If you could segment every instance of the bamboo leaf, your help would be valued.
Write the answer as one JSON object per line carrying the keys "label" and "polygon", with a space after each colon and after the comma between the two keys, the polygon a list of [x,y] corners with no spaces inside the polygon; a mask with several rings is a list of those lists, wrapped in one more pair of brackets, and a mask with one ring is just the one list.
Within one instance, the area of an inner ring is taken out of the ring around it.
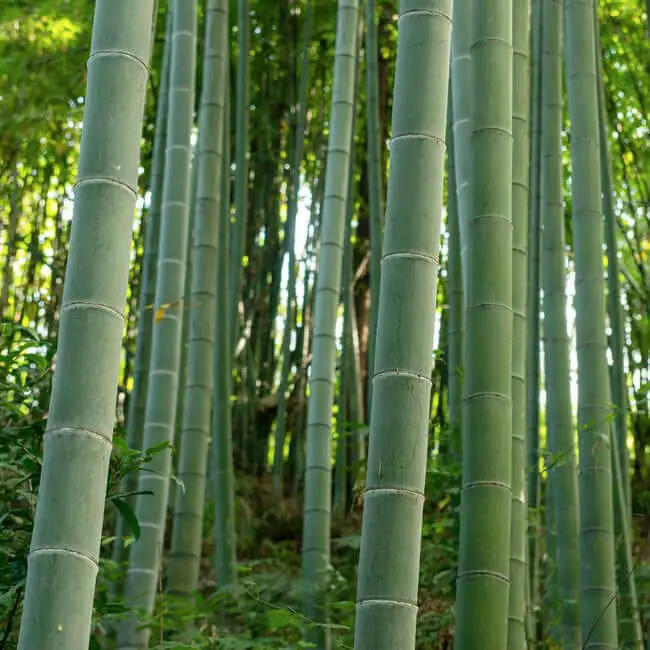
{"label": "bamboo leaf", "polygon": [[302,619],[294,613],[286,609],[272,609],[267,612],[267,620],[271,630],[276,630],[287,627],[293,627],[300,628],[302,625]]}
{"label": "bamboo leaf", "polygon": [[139,523],[134,511],[128,502],[122,499],[116,497],[111,499],[111,500],[131,530],[135,539],[138,540],[141,535],[141,531]]}

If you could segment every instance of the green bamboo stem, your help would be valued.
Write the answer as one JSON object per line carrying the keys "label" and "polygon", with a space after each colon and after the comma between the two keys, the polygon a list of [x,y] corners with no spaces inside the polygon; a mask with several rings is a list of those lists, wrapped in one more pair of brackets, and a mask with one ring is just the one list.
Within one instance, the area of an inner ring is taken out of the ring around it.
{"label": "green bamboo stem", "polygon": [[529,28],[530,0],[513,0],[513,110],[512,119],[513,141],[512,202],[513,237],[512,242],[512,298],[513,320],[512,369],[512,511],[510,549],[510,579],[508,649],[520,650],[526,647],[527,582],[527,522],[526,480],[527,470],[526,437],[526,312],[529,181],[529,131],[528,126],[530,106],[529,95]]}
{"label": "green bamboo stem", "polygon": [[125,590],[125,602],[134,615],[123,622],[118,637],[118,647],[122,650],[145,650],[149,645],[150,629],[137,627],[135,616],[141,610],[148,615],[152,614],[158,585],[172,465],[171,449],[164,446],[173,444],[181,356],[182,318],[185,305],[183,298],[184,291],[189,223],[191,148],[194,100],[197,10],[195,3],[182,0],[174,0],[173,17],[169,115],[158,267],[151,360],[143,443],[143,449],[157,448],[151,462],[139,473],[138,490],[146,494],[138,494],[136,512],[142,533],[132,548]]}
{"label": "green bamboo stem", "polygon": [[56,366],[44,444],[43,467],[30,552],[18,648],[22,650],[87,650],[89,642],[94,592],[99,560],[106,487],[111,452],[128,275],[128,262],[137,189],[140,147],[151,44],[153,0],[134,3],[129,0],[98,0],[95,8],[78,176],[76,185],[72,233],[61,310]]}
{"label": "green bamboo stem", "polygon": [[463,287],[461,257],[461,247],[456,177],[456,155],[455,136],[453,128],[454,117],[453,102],[453,77],[450,85],[447,134],[447,218],[448,242],[447,287],[449,308],[447,338],[447,369],[449,424],[449,447],[453,460],[461,461],[462,384],[462,363],[464,331]]}
{"label": "green bamboo stem", "polygon": [[575,439],[570,392],[570,342],[566,319],[566,259],[562,156],[562,44],[563,28],[561,0],[551,0],[544,3],[542,9],[543,30],[541,144],[541,190],[543,234],[544,347],[547,441],[549,450],[548,477],[553,493],[552,503],[547,502],[547,508],[552,508],[554,547],[548,553],[553,566],[552,587],[549,591],[553,600],[547,610],[547,617],[558,615],[551,626],[559,642],[568,650],[581,650],[581,636],[579,610],[580,564],[579,551],[578,498]]}
{"label": "green bamboo stem", "polygon": [[[351,284],[353,275],[352,260],[352,224],[355,206],[355,188],[354,184],[356,152],[355,141],[357,114],[355,109],[352,120],[349,169],[348,174],[348,191],[346,203],[345,231],[343,241],[341,292],[341,300],[343,312],[343,329],[341,339],[341,354],[339,359],[340,373],[338,397],[339,407],[337,422],[338,439],[336,446],[334,505],[340,512],[344,512],[348,498],[348,480],[350,453],[349,421],[353,375],[350,371],[350,359],[353,354],[351,347],[353,322],[350,318],[350,312],[353,301]],[[358,48],[355,61],[354,97],[357,97],[360,85],[361,61],[361,45],[363,37],[363,12],[358,11]]]}
{"label": "green bamboo stem", "polygon": [[566,26],[565,55],[569,113],[571,120],[571,143],[573,230],[576,282],[576,344],[578,360],[578,419],[580,466],[581,619],[583,648],[618,648],[614,538],[609,393],[606,351],[604,282],[602,260],[603,238],[601,194],[597,76],[594,36],[594,0],[564,0]]}
{"label": "green bamboo stem", "polygon": [[[345,215],[355,99],[354,92],[358,21],[358,0],[338,0],[337,13],[336,49],[325,182],[325,188],[315,300],[312,362],[307,422],[304,512],[302,558],[306,613],[311,620],[324,624],[327,614],[323,599],[326,587],[330,553],[331,489],[331,414],[334,396],[335,330],[341,282],[341,262],[345,223]],[[311,627],[307,638],[321,650],[329,649],[329,627]]]}
{"label": "green bamboo stem", "polygon": [[296,309],[296,271],[295,242],[296,220],[298,208],[298,195],[300,187],[300,174],[304,148],[309,78],[309,50],[311,39],[313,16],[312,2],[308,0],[304,28],[301,72],[297,111],[296,135],[290,192],[287,209],[287,219],[285,229],[285,244],[288,255],[288,263],[287,306],[282,344],[282,362],[280,380],[278,391],[278,416],[276,421],[273,477],[273,490],[276,498],[283,496],[283,471],[284,449],[286,434],[286,403],[291,360],[290,348],[291,338],[291,325]]}
{"label": "green bamboo stem", "polygon": [[[347,475],[349,471],[349,435],[351,378],[349,358],[352,353],[351,346],[351,337],[347,337],[352,323],[350,319],[352,264],[351,224],[354,210],[354,203],[353,192],[349,191],[347,200],[345,233],[343,245],[342,274],[342,290],[343,328],[341,346],[338,400],[336,454],[334,488],[334,507],[340,516],[345,512],[347,497]],[[354,176],[354,148],[352,148],[349,187],[353,188]]]}
{"label": "green bamboo stem", "polygon": [[391,155],[377,331],[371,423],[358,580],[355,650],[378,650],[413,649],[415,645],[422,518],[427,454],[435,307],[441,223],[452,6],[451,0],[425,0],[400,3],[392,126]]}
{"label": "green bamboo stem", "polygon": [[[320,230],[320,216],[324,199],[324,186],[322,174],[319,180],[312,184],[312,195],[308,233],[305,249],[306,253],[305,274],[303,288],[304,302],[302,312],[302,319],[303,325],[298,333],[297,348],[301,365],[308,357],[311,349],[313,325],[313,312],[316,277],[316,271],[309,268],[309,261],[314,258],[317,248]],[[293,436],[294,461],[291,494],[293,498],[297,497],[300,484],[303,477],[305,456],[304,451],[305,444],[306,402],[305,390],[306,380],[306,367],[301,367],[298,377],[298,383],[296,391],[300,398],[300,405],[296,419]]]}
{"label": "green bamboo stem", "polygon": [[541,232],[540,202],[541,132],[541,60],[543,27],[542,16],[542,0],[532,0],[531,5],[532,26],[531,31],[531,99],[530,146],[531,152],[528,244],[527,301],[526,381],[527,405],[526,412],[527,442],[527,501],[529,505],[529,580],[530,600],[528,634],[530,643],[535,643],[537,635],[537,615],[540,609],[540,566],[539,557],[541,521],[540,475],[539,468],[540,443],[539,428],[540,346],[540,254]]}
{"label": "green bamboo stem", "polygon": [[249,0],[237,0],[238,12],[238,59],[236,85],[236,130],[235,157],[236,167],[235,190],[235,219],[231,229],[230,288],[229,308],[230,312],[229,335],[232,341],[233,351],[238,342],[240,317],[239,308],[243,274],[242,262],[245,251],[246,231],[248,215],[249,153],[249,143],[250,63],[250,15]]}
{"label": "green bamboo stem", "polygon": [[[168,11],[165,43],[157,107],[152,161],[150,201],[146,222],[144,252],[141,285],[138,307],[135,365],[133,387],[129,400],[129,408],[127,418],[127,444],[130,449],[141,449],[147,395],[153,321],[153,306],[155,299],[156,278],[161,212],[169,97],[169,72],[171,53],[171,42],[172,12]],[[117,563],[121,562],[125,556],[124,538],[125,534],[124,519],[119,515],[116,522],[115,540],[112,551],[112,560]],[[121,481],[120,491],[124,493],[132,492],[136,488],[137,480],[135,473],[130,473]],[[113,596],[117,595],[119,586],[113,584]]]}
{"label": "green bamboo stem", "polygon": [[469,141],[471,192],[471,218],[467,224],[466,332],[464,374],[465,400],[463,414],[463,483],[461,500],[460,543],[457,589],[455,649],[460,650],[502,650],[507,646],[508,624],[510,541],[512,494],[512,360],[513,344],[512,226],[513,10],[513,0],[482,0],[473,6],[471,52],[471,87],[474,93],[471,105],[471,135]]}
{"label": "green bamboo stem", "polygon": [[455,169],[456,190],[461,256],[461,276],[463,296],[466,297],[467,287],[467,229],[470,217],[471,201],[471,188],[470,184],[471,160],[469,141],[471,134],[471,116],[470,112],[473,93],[471,85],[470,49],[472,34],[472,14],[475,0],[467,0],[454,3],[454,26],[452,37],[451,71],[453,99],[454,163]]}
{"label": "green bamboo stem", "polygon": [[[369,376],[374,370],[374,361],[376,341],[377,316],[378,312],[384,213],[381,133],[379,113],[378,64],[378,50],[375,0],[366,0],[366,14],[365,27],[366,31],[365,50],[366,107],[368,198],[368,206],[370,222],[370,288],[371,292],[370,307],[370,321],[368,345],[368,362]],[[367,381],[367,413],[371,412],[372,391],[373,381]]]}
{"label": "green bamboo stem", "polygon": [[619,621],[621,648],[639,650],[643,649],[643,635],[639,612],[632,549],[633,522],[632,515],[629,453],[627,446],[627,402],[624,363],[625,335],[619,283],[619,270],[611,163],[609,153],[605,93],[602,65],[602,49],[597,9],[594,4],[594,18],[598,88],[598,102],[600,149],[600,167],[602,190],[602,207],[605,218],[605,236],[607,255],[608,316],[612,333],[610,347],[613,361],[610,376],[612,400],[615,408],[614,421],[614,441],[612,447],[612,460],[614,471],[614,492],[617,582],[620,594],[620,610]]}
{"label": "green bamboo stem", "polygon": [[[226,89],[223,125],[223,172],[221,178],[222,188],[217,275],[216,316],[216,335],[214,351],[214,390],[212,460],[213,475],[212,480],[215,503],[214,537],[215,541],[215,567],[218,587],[225,588],[234,583],[236,574],[235,479],[233,464],[232,415],[230,400],[232,389],[231,356],[233,345],[229,330],[230,321],[226,307],[228,303],[230,280],[231,177],[230,172],[230,65],[226,64]],[[227,37],[226,51],[229,52],[229,38]],[[229,10],[226,2],[223,10]]]}
{"label": "green bamboo stem", "polygon": [[[181,322],[181,335],[178,388],[176,394],[176,407],[173,439],[175,444],[174,452],[172,458],[172,473],[177,474],[178,463],[182,448],[183,438],[182,434],[186,379],[188,367],[188,354],[190,331],[192,280],[193,270],[193,246],[198,180],[196,142],[191,149],[190,172],[190,200],[188,214],[188,229],[183,296],[184,307]],[[173,482],[170,486],[169,503],[174,503],[177,485]]]}
{"label": "green bamboo stem", "polygon": [[191,307],[188,337],[188,361],[182,424],[182,440],[178,476],[185,489],[176,490],[172,539],[167,576],[167,592],[188,596],[198,588],[200,566],[208,452],[210,438],[213,389],[213,365],[216,325],[216,291],[222,192],[224,111],[225,107],[228,21],[226,0],[209,0],[206,13],[203,75],[196,162],[197,187],[190,303]]}

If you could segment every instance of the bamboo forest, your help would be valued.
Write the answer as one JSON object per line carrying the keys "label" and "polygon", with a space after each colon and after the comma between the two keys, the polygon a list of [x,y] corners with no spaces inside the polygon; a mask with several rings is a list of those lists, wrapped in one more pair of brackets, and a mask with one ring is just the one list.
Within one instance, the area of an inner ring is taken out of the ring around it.
{"label": "bamboo forest", "polygon": [[0,650],[444,650],[650,650],[650,0],[0,0]]}

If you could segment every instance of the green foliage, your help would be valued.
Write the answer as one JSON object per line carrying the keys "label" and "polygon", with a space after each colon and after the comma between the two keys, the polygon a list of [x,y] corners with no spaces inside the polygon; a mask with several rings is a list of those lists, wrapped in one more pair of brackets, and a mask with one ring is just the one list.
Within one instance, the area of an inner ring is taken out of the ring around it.
{"label": "green foliage", "polygon": [[[229,648],[234,650],[293,649],[313,647],[301,640],[304,630],[314,625],[301,612],[300,556],[294,538],[273,542],[268,538],[284,526],[292,530],[294,513],[290,507],[272,519],[267,519],[268,503],[254,499],[269,488],[259,484],[245,488],[239,496],[239,510],[248,512],[249,522],[248,540],[245,547],[247,557],[239,567],[239,580],[236,586],[213,594],[214,582],[210,569],[204,569],[200,590],[190,599],[177,598],[165,593],[158,594],[155,614],[150,617],[142,616],[139,623],[152,629],[152,649],[165,650]],[[439,648],[449,641],[453,621],[453,601],[458,539],[458,509],[460,477],[458,466],[446,465],[441,469],[431,469],[428,475],[427,490],[428,496],[422,542],[422,563],[418,633],[418,648]],[[331,605],[331,621],[329,627],[334,649],[352,649],[356,590],[355,580],[360,538],[356,515],[351,514],[346,522],[335,521],[331,570],[327,584]],[[122,601],[112,601],[107,598],[108,583],[119,575],[120,568],[103,559],[99,578],[95,617],[94,638],[97,644],[104,642],[111,626],[126,614]],[[212,550],[208,540],[203,554],[209,556]],[[250,477],[241,483],[253,482]]]}
{"label": "green foliage", "polygon": [[[0,648],[4,648],[3,642],[9,643],[16,632],[25,581],[29,548],[41,471],[43,438],[46,428],[46,412],[43,405],[49,403],[49,397],[54,347],[32,330],[7,322],[1,325],[2,337],[0,341]],[[131,450],[125,444],[122,435],[115,437],[115,445],[108,482],[107,499],[126,520],[135,539],[140,535],[140,527],[127,499],[136,493],[119,493],[120,479],[127,474],[138,471],[158,453],[162,452],[163,446],[142,451]],[[108,566],[108,571],[115,573],[116,567]]]}
{"label": "green foliage", "polygon": [[[313,647],[301,641],[303,629],[311,624],[297,610],[299,599],[299,575],[294,571],[288,574],[280,559],[269,558],[265,561],[254,561],[240,568],[241,578],[237,586],[217,592],[210,597],[197,592],[192,599],[179,598],[166,594],[159,595],[155,615],[148,617],[144,614],[140,619],[140,625],[152,628],[151,650],[181,650],[186,648],[248,650],[303,648]],[[94,641],[99,649],[110,625],[123,617],[126,612],[119,603],[101,603],[96,609]],[[351,621],[348,614],[346,624],[329,625],[340,638],[337,647],[348,647]],[[351,601],[343,602],[339,601],[335,608],[340,612],[351,612],[355,606]],[[104,564],[99,581],[100,591],[110,577]],[[282,548],[274,549],[282,557]]]}
{"label": "green foliage", "polygon": [[[303,630],[312,624],[300,612],[300,559],[294,538],[270,542],[276,528],[294,530],[290,508],[269,520],[269,504],[260,498],[260,484],[249,477],[239,482],[239,512],[247,512],[250,530],[245,548],[247,557],[239,568],[240,582],[231,589],[213,593],[214,584],[210,570],[203,577],[201,591],[185,601],[159,593],[155,615],[140,622],[152,628],[152,650],[219,649],[248,650],[309,648],[301,639]],[[42,443],[47,413],[37,405],[48,402],[53,347],[29,330],[5,324],[0,351],[2,389],[0,393],[0,591],[0,649],[15,647],[34,509],[40,473]],[[427,475],[425,516],[423,525],[417,648],[442,648],[451,638],[454,622],[455,575],[458,549],[460,466],[438,456],[431,461]],[[357,516],[352,512],[345,523],[335,522],[332,559],[333,567],[328,584],[332,604],[330,629],[335,649],[352,649],[356,568],[360,540]],[[111,537],[104,538],[96,598],[91,650],[109,647],[111,627],[126,614],[123,602],[109,597],[108,585],[122,576],[123,567],[109,561]],[[140,452],[128,448],[119,429],[115,437],[107,497],[127,520],[135,537],[139,528],[129,504],[129,494],[119,492],[120,478],[143,467],[161,448]],[[650,583],[647,561],[641,561],[635,569],[640,586]],[[210,517],[206,517],[207,552],[209,556]],[[638,497],[640,503],[648,503],[647,494]],[[552,457],[550,463],[562,462],[562,458]],[[636,555],[647,556],[647,548]]]}
{"label": "green foliage", "polygon": [[[295,540],[267,541],[274,529],[290,526],[295,513],[290,508],[270,519],[268,504],[259,499],[260,487],[249,478],[240,483],[239,511],[248,512],[249,536],[245,548],[250,559],[243,561],[237,586],[211,595],[214,583],[209,575],[203,580],[201,592],[188,601],[159,593],[155,615],[140,622],[152,628],[152,650],[213,649],[250,650],[311,648],[302,640],[303,630],[313,624],[300,613],[300,558]],[[48,404],[53,346],[28,329],[5,324],[0,351],[3,389],[0,393],[0,613],[0,648],[15,647],[34,511],[41,467],[42,444],[47,414],[38,404]],[[428,498],[423,535],[420,624],[418,630],[420,647],[435,647],[448,637],[453,617],[452,607],[458,528],[457,506],[459,489],[459,467],[432,468],[428,475]],[[335,648],[351,648],[354,620],[355,578],[360,538],[355,514],[347,524],[335,523],[338,532],[333,544],[333,566],[328,584],[332,604],[330,630]],[[138,451],[129,449],[119,428],[114,439],[114,449],[108,481],[107,503],[127,521],[132,537],[125,539],[127,546],[139,533],[139,524],[129,503],[132,494],[119,492],[122,477],[141,470],[164,447]],[[109,597],[109,583],[120,580],[124,569],[109,559],[112,537],[104,537],[97,588],[91,650],[106,647],[113,625],[126,614],[123,601]],[[206,518],[205,532],[210,531],[210,517]],[[4,633],[10,645],[1,645]]]}
{"label": "green foliage", "polygon": [[46,401],[49,391],[49,379],[48,372],[52,358],[52,348],[34,333],[10,323],[2,323],[1,327],[0,350],[0,640],[0,648],[8,647],[15,637],[27,568],[27,557],[33,524],[37,491],[40,477],[42,441],[45,429],[45,415],[40,404]]}

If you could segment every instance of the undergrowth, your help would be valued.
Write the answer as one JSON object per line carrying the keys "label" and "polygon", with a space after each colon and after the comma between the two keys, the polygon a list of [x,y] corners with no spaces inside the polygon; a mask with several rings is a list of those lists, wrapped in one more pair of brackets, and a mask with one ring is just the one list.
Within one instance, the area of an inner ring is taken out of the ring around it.
{"label": "undergrowth", "polygon": [[[260,478],[237,476],[236,510],[239,560],[237,585],[218,591],[212,560],[215,551],[212,538],[214,502],[208,498],[204,520],[202,564],[199,590],[189,600],[166,595],[162,579],[153,617],[141,616],[139,624],[150,629],[152,650],[213,649],[246,650],[310,648],[303,640],[305,628],[315,624],[301,614],[300,556],[302,505],[299,500],[274,501],[269,477]],[[53,351],[51,345],[26,329],[4,325],[0,350],[0,650],[16,649],[30,542],[41,470],[42,448],[52,372]],[[451,648],[454,628],[453,599],[458,542],[460,467],[432,465],[428,471],[421,557],[417,648],[428,650]],[[109,535],[116,515],[123,516],[130,530],[130,541],[139,534],[137,519],[120,488],[122,477],[139,469],[158,449],[139,451],[127,449],[123,431],[116,431],[107,489],[105,536],[102,541],[90,650],[115,649],[115,632],[128,611],[110,587],[123,579],[125,567],[110,560],[113,538]],[[333,649],[353,649],[357,562],[360,543],[360,502],[350,512],[333,520],[331,568],[327,593]],[[642,607],[647,607],[650,579],[647,530],[637,524],[636,571]],[[537,647],[554,647],[545,642]]]}

